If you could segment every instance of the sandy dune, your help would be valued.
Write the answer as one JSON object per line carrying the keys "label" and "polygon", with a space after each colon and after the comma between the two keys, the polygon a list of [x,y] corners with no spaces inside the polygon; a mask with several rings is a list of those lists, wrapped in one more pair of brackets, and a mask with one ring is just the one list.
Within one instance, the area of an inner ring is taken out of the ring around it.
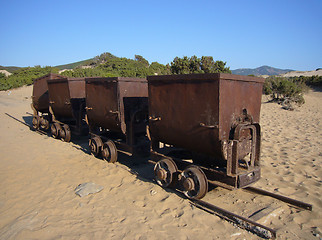
{"label": "sandy dune", "polygon": [[[133,159],[124,155],[120,155],[120,163],[109,164],[88,154],[87,138],[74,139],[72,143],[66,143],[32,131],[24,125],[4,114],[9,113],[24,122],[31,123],[31,117],[25,111],[31,112],[30,108],[32,87],[24,87],[19,89],[0,93],[0,180],[1,184],[0,205],[0,239],[259,239],[258,236],[238,228],[217,216],[205,212],[193,206],[185,199],[175,192],[163,189],[154,183],[152,171],[153,167],[146,163],[146,159]],[[322,111],[321,107],[322,93],[311,91],[305,96],[306,104],[294,111],[283,110],[279,105],[263,101],[261,117],[262,135],[262,179],[255,186],[313,204],[312,212],[297,209],[277,200],[257,195],[240,190],[234,192],[218,188],[208,193],[204,200],[247,217],[266,206],[273,210],[271,214],[257,221],[278,230],[278,239],[320,239],[322,230],[322,199],[321,195],[322,175],[322,152],[321,148],[322,130]],[[75,194],[74,190],[80,183],[93,182],[104,187],[101,192],[81,198]]]}
{"label": "sandy dune", "polygon": [[6,70],[0,70],[0,73],[4,74],[7,78],[9,76],[13,73],[11,73]]}
{"label": "sandy dune", "polygon": [[305,71],[293,71],[283,74],[282,74],[278,76],[285,77],[295,77],[304,76],[308,77],[313,76],[322,76],[322,69],[317,69],[319,70]]}

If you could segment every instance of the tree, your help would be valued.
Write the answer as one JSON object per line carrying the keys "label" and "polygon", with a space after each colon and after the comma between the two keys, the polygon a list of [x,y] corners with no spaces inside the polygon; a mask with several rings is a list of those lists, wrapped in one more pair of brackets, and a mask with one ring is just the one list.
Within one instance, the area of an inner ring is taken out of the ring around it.
{"label": "tree", "polygon": [[167,64],[166,66],[157,62],[152,62],[149,67],[150,71],[151,71],[152,75],[167,75],[171,74],[170,65]]}
{"label": "tree", "polygon": [[226,62],[221,61],[217,61],[215,62],[211,56],[202,56],[202,58],[198,58],[199,57],[195,56],[195,55],[189,58],[185,56],[181,58],[176,57],[171,63],[171,72],[174,74],[179,74],[200,73],[217,73],[221,72],[226,73],[231,73],[229,67],[226,67]]}
{"label": "tree", "polygon": [[146,66],[147,67],[149,67],[149,63],[145,58],[140,55],[135,55],[135,61],[139,62]]}
{"label": "tree", "polygon": [[187,56],[185,56],[182,58],[175,57],[173,61],[172,63],[171,61],[171,72],[174,74],[186,74],[190,73],[189,64],[190,66],[190,61]]}

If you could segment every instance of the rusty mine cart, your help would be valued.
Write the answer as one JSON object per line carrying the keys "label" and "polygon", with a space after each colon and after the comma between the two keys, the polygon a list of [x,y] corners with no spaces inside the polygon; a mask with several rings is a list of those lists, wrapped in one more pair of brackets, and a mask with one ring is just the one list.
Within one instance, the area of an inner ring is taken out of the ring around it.
{"label": "rusty mine cart", "polygon": [[51,132],[54,138],[60,138],[64,141],[69,142],[71,139],[72,133],[76,135],[88,135],[88,129],[87,125],[85,121],[85,78],[60,78],[58,79],[52,79],[48,80],[49,100],[49,110],[52,115],[52,119]]}
{"label": "rusty mine cart", "polygon": [[152,143],[151,157],[156,162],[154,170],[157,183],[164,187],[170,187],[179,182],[183,192],[187,197],[198,199],[204,197],[208,190],[208,182],[212,184],[230,189],[246,187],[260,178],[260,150],[261,136],[259,123],[263,80],[262,78],[219,73],[213,74],[198,74],[184,75],[152,76],[148,77],[149,101],[149,130]]}
{"label": "rusty mine cart", "polygon": [[148,123],[148,88],[146,79],[136,78],[111,77],[107,78],[86,78],[86,102],[87,120],[91,137],[89,144],[91,152],[96,158],[100,155],[109,162],[116,162],[118,157],[117,150],[130,154],[144,154],[149,153],[149,148],[150,144],[146,136],[146,127]]}
{"label": "rusty mine cart", "polygon": [[50,128],[50,124],[52,119],[52,117],[49,111],[49,96],[48,89],[47,80],[59,79],[64,77],[57,74],[56,74],[51,73],[44,76],[38,78],[33,81],[33,85],[32,102],[31,107],[33,111],[33,113],[32,128],[35,130],[42,129],[46,131]]}

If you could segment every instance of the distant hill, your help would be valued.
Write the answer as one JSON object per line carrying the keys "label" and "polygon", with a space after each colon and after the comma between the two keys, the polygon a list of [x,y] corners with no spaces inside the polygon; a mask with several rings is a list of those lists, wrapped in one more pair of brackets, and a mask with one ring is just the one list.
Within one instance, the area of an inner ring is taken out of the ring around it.
{"label": "distant hill", "polygon": [[5,70],[11,73],[12,73],[17,70],[21,68],[20,67],[10,66],[6,67],[4,66],[0,66],[0,70]]}
{"label": "distant hill", "polygon": [[[76,67],[81,66],[87,65],[93,61],[94,59],[95,58],[90,58],[92,59],[89,59],[72,63],[61,65],[55,66],[53,67],[60,69],[58,70],[68,69],[72,69]],[[4,66],[0,66],[0,70],[5,70],[11,73],[12,73],[17,70],[21,68],[21,67],[10,66],[6,67]]]}
{"label": "distant hill", "polygon": [[68,69],[72,69],[76,67],[86,65],[92,61],[94,59],[92,58],[90,59],[89,59],[81,61],[68,64],[60,65],[54,67],[58,68],[60,70]]}
{"label": "distant hill", "polygon": [[113,59],[117,59],[119,58],[110,53],[106,52],[93,58],[73,63],[62,65],[54,66],[60,70],[69,69],[73,69],[77,67],[87,66],[94,67],[95,67],[101,64],[105,63],[109,60]]}
{"label": "distant hill", "polygon": [[286,73],[295,70],[287,69],[281,69],[275,68],[268,66],[263,66],[253,69],[248,68],[244,68],[233,70],[232,71],[233,74],[242,75],[253,75],[257,76],[262,75],[270,75],[268,76],[274,75],[278,75]]}

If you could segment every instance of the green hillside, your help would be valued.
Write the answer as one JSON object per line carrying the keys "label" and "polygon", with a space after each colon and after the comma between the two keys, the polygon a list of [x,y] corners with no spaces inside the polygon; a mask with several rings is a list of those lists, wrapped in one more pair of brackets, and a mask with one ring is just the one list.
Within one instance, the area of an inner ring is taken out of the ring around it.
{"label": "green hillside", "polygon": [[80,66],[86,65],[92,61],[94,59],[89,59],[81,61],[80,61],[68,64],[60,65],[54,67],[57,68],[60,70],[69,69],[73,69]]}
{"label": "green hillside", "polygon": [[104,53],[91,59],[89,59],[69,64],[61,65],[54,67],[46,66],[48,67],[34,66],[36,67],[19,68],[11,75],[7,77],[3,74],[0,74],[0,90],[5,90],[22,86],[32,84],[34,79],[51,72],[58,74],[59,70],[70,69],[59,74],[68,77],[137,77],[144,78],[151,75],[186,74],[193,73],[209,73],[222,72],[231,73],[229,67],[226,67],[226,63],[222,61],[214,61],[213,57],[203,56],[200,58],[196,56],[189,57],[185,56],[182,58],[175,57],[173,61],[169,64],[165,65],[155,62],[150,63],[145,58],[140,55],[135,55],[133,59],[117,57],[110,53]]}
{"label": "green hillside", "polygon": [[15,72],[15,71],[20,69],[20,67],[10,66],[6,67],[4,66],[0,66],[0,70],[5,70],[11,73]]}

